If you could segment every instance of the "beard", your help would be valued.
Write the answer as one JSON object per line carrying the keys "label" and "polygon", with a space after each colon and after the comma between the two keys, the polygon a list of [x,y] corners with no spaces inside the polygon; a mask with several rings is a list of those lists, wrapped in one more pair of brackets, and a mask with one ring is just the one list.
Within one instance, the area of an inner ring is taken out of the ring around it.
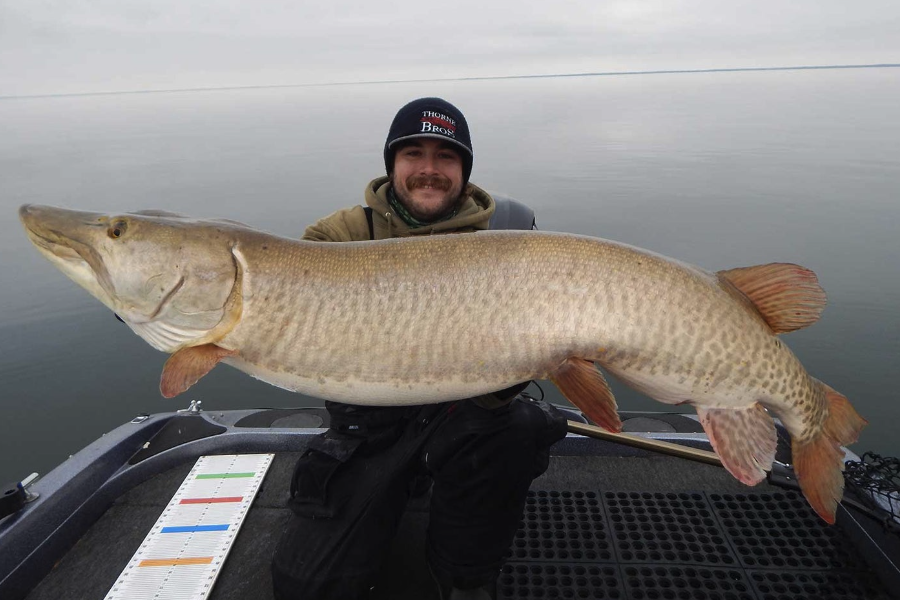
{"label": "beard", "polygon": [[[392,187],[397,198],[408,212],[417,219],[426,222],[434,222],[448,215],[460,204],[463,191],[462,182],[455,187],[450,179],[441,175],[414,175],[407,177],[399,186],[396,177],[392,174],[391,179]],[[414,193],[417,189],[430,188],[443,193],[438,201],[433,200],[421,201],[416,198]]]}

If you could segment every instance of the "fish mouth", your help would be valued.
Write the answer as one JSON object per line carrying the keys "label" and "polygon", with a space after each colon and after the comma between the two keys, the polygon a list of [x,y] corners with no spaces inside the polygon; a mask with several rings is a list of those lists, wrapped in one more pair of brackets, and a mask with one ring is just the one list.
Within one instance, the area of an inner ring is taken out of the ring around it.
{"label": "fish mouth", "polygon": [[[91,245],[83,242],[53,226],[57,213],[75,213],[61,209],[29,205],[22,205],[19,210],[19,216],[29,239],[39,252],[71,279],[86,289],[110,308],[115,309],[112,301],[116,296],[112,281],[101,257]],[[80,220],[78,226],[93,229],[106,227],[106,223],[93,217],[100,216],[82,212],[92,218]]]}
{"label": "fish mouth", "polygon": [[59,260],[87,263],[82,257],[74,248],[72,242],[60,233],[50,230],[43,232],[36,231],[26,227],[26,232],[32,244],[38,248],[42,253],[51,255]]}
{"label": "fish mouth", "polygon": [[[19,217],[31,242],[40,250],[51,253],[61,259],[68,260],[78,259],[86,260],[83,255],[86,245],[52,226],[53,218],[56,211],[62,212],[62,210],[26,204],[19,207]],[[93,227],[106,227],[97,223],[78,223],[82,226]],[[81,246],[82,252],[78,251]]]}

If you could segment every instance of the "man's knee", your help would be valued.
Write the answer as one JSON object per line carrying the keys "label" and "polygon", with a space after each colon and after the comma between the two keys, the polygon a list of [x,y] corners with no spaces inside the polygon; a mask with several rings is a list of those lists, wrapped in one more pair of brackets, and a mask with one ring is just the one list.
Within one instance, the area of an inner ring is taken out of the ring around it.
{"label": "man's knee", "polygon": [[565,437],[567,430],[567,422],[565,416],[549,403],[523,398],[518,398],[510,405],[513,412],[513,430],[523,443],[530,445],[534,451],[534,478],[545,472],[549,465],[550,448],[557,441]]}
{"label": "man's knee", "polygon": [[566,417],[550,403],[531,399],[526,397],[519,397],[511,403],[510,407],[516,421],[516,425],[529,433],[538,440],[542,445],[549,446],[566,435],[567,428]]}
{"label": "man's knee", "polygon": [[509,404],[507,414],[503,417],[507,424],[496,432],[497,437],[496,441],[518,449],[530,447],[538,452],[547,453],[552,445],[566,435],[567,425],[565,416],[550,404],[545,402],[520,397],[515,399]]}
{"label": "man's knee", "polygon": [[487,408],[468,401],[461,402],[458,408],[448,421],[449,429],[465,432],[488,432],[492,435],[515,436],[525,439],[536,439],[543,445],[549,445],[566,435],[566,417],[549,403],[520,396],[497,408]]}
{"label": "man's knee", "polygon": [[[515,398],[510,404],[497,409],[489,410],[468,402],[461,403],[427,449],[426,464],[433,473],[440,473],[448,467],[455,477],[469,471],[480,472],[497,468],[503,474],[511,475],[509,465],[514,464],[524,467],[523,476],[531,473],[533,478],[546,470],[549,459],[549,450],[553,443],[566,435],[566,418],[548,403],[519,398]],[[534,469],[528,470],[527,465],[529,449],[534,456]]]}

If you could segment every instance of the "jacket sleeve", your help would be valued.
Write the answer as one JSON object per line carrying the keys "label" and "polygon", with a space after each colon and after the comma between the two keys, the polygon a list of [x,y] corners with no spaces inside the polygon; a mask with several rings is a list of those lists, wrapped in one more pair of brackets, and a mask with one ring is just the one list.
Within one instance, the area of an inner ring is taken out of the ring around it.
{"label": "jacket sleeve", "polygon": [[339,210],[307,227],[302,237],[303,240],[312,241],[337,242],[358,241],[365,241],[370,239],[367,219],[362,206],[355,206],[350,208]]}

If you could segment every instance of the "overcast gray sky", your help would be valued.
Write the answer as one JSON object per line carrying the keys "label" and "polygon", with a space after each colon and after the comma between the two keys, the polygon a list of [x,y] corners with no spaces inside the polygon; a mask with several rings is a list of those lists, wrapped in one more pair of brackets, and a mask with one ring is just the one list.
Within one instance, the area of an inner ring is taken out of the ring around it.
{"label": "overcast gray sky", "polygon": [[900,0],[543,0],[539,2],[512,0],[457,0],[445,3],[404,0],[300,0],[0,0],[0,96],[158,89],[592,72],[843,64],[900,63]]}

